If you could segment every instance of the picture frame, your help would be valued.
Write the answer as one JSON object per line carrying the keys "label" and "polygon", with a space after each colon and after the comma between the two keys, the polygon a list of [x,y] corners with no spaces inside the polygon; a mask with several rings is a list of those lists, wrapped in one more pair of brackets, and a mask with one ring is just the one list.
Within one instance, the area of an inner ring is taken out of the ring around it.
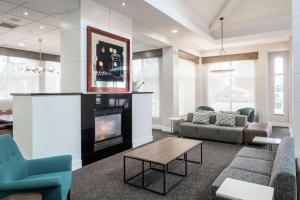
{"label": "picture frame", "polygon": [[90,26],[88,26],[87,29],[87,92],[130,92],[131,88],[131,77],[130,54],[130,39],[101,30]]}

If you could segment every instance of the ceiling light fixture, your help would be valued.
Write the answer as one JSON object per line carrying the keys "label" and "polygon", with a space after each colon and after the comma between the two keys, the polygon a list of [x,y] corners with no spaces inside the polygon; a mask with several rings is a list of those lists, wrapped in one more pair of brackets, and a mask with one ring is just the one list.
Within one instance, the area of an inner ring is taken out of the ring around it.
{"label": "ceiling light fixture", "polygon": [[28,12],[24,12],[24,15],[27,16],[30,14]]}
{"label": "ceiling light fixture", "polygon": [[23,43],[18,43],[19,46],[25,46],[25,44]]}
{"label": "ceiling light fixture", "polygon": [[[218,62],[220,63],[216,63],[212,70],[209,71],[211,72],[216,73],[231,72],[235,70],[233,69],[232,68],[232,63],[230,62]],[[222,17],[220,18],[221,26],[221,48],[219,52],[219,57],[227,55],[226,54],[224,47],[224,31],[223,22],[224,18]]]}
{"label": "ceiling light fixture", "polygon": [[[60,71],[58,70],[56,70],[51,67],[46,67],[45,65],[45,61],[42,60],[42,39],[40,38],[38,39],[39,45],[39,58],[38,65],[34,66],[25,66],[27,67],[22,66],[18,68],[20,71],[27,72],[32,72],[39,75],[42,75],[47,72],[50,73],[60,74]],[[19,45],[21,44],[20,42]]]}
{"label": "ceiling light fixture", "polygon": [[176,33],[178,33],[178,30],[174,29],[175,30],[170,31],[175,34]]}
{"label": "ceiling light fixture", "polygon": [[122,3],[123,8],[124,7],[126,6],[126,2],[124,0]]}
{"label": "ceiling light fixture", "polygon": [[41,26],[38,28],[43,29],[44,29],[44,26]]}

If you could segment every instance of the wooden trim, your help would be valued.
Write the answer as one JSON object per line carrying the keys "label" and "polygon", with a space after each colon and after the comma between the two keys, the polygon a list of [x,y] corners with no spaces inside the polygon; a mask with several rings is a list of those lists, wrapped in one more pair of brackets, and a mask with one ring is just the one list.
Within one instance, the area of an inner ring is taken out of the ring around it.
{"label": "wooden trim", "polygon": [[133,60],[137,59],[141,59],[152,58],[162,57],[162,49],[157,49],[153,50],[145,51],[137,52],[133,53]]}
{"label": "wooden trim", "polygon": [[[37,52],[23,50],[10,48],[2,47],[0,47],[0,55],[6,56],[10,56],[23,58],[39,60],[39,53]],[[60,61],[60,57],[59,55],[55,55],[51,54],[42,53],[42,57],[41,55],[42,60],[47,61],[61,62]]]}
{"label": "wooden trim", "polygon": [[[90,92],[130,92],[131,88],[131,75],[130,56],[130,39],[125,38],[105,31],[89,26],[87,28],[87,91]],[[92,40],[92,33],[96,33],[113,39],[121,41],[126,43],[127,49],[127,56],[126,54],[127,62],[127,83],[125,88],[102,88],[92,87],[92,54],[91,50]]]}
{"label": "wooden trim", "polygon": [[183,59],[188,60],[197,64],[199,64],[199,62],[200,58],[197,56],[191,54],[182,50],[179,50],[178,53],[178,57]]}
{"label": "wooden trim", "polygon": [[258,59],[258,52],[251,52],[249,53],[233,54],[221,56],[220,56],[202,57],[202,64],[216,63],[221,62],[235,61],[246,60],[254,60]]}

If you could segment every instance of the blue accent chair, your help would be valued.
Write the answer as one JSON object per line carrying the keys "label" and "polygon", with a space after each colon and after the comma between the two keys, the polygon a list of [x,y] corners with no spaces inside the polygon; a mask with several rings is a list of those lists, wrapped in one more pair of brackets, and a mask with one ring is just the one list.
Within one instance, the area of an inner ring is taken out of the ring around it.
{"label": "blue accent chair", "polygon": [[72,180],[72,171],[71,169],[72,157],[68,155],[64,156],[58,156],[32,160],[25,160],[13,139],[10,135],[2,135],[0,138],[0,199],[15,193],[38,192],[42,194],[44,200],[66,200],[69,196],[69,192]]}

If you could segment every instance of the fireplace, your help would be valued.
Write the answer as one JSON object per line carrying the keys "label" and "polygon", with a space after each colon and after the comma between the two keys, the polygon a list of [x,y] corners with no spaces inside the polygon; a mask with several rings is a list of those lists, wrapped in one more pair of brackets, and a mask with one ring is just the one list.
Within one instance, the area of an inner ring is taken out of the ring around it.
{"label": "fireplace", "polygon": [[95,141],[94,150],[96,151],[105,148],[119,144],[123,142],[122,125],[123,112],[123,108],[121,107],[113,107],[115,108],[104,109],[106,108],[99,110],[101,111],[95,111]]}
{"label": "fireplace", "polygon": [[117,114],[111,114],[105,115],[95,116],[95,143],[98,143],[103,142],[107,140],[112,139],[119,137],[122,137],[121,128],[121,113]]}
{"label": "fireplace", "polygon": [[119,152],[123,151],[132,147],[132,135],[131,131],[132,127],[131,123],[131,94],[83,94],[81,100],[82,118],[81,125],[82,129],[81,138],[82,145],[81,146],[81,150],[83,165],[91,163]]}

